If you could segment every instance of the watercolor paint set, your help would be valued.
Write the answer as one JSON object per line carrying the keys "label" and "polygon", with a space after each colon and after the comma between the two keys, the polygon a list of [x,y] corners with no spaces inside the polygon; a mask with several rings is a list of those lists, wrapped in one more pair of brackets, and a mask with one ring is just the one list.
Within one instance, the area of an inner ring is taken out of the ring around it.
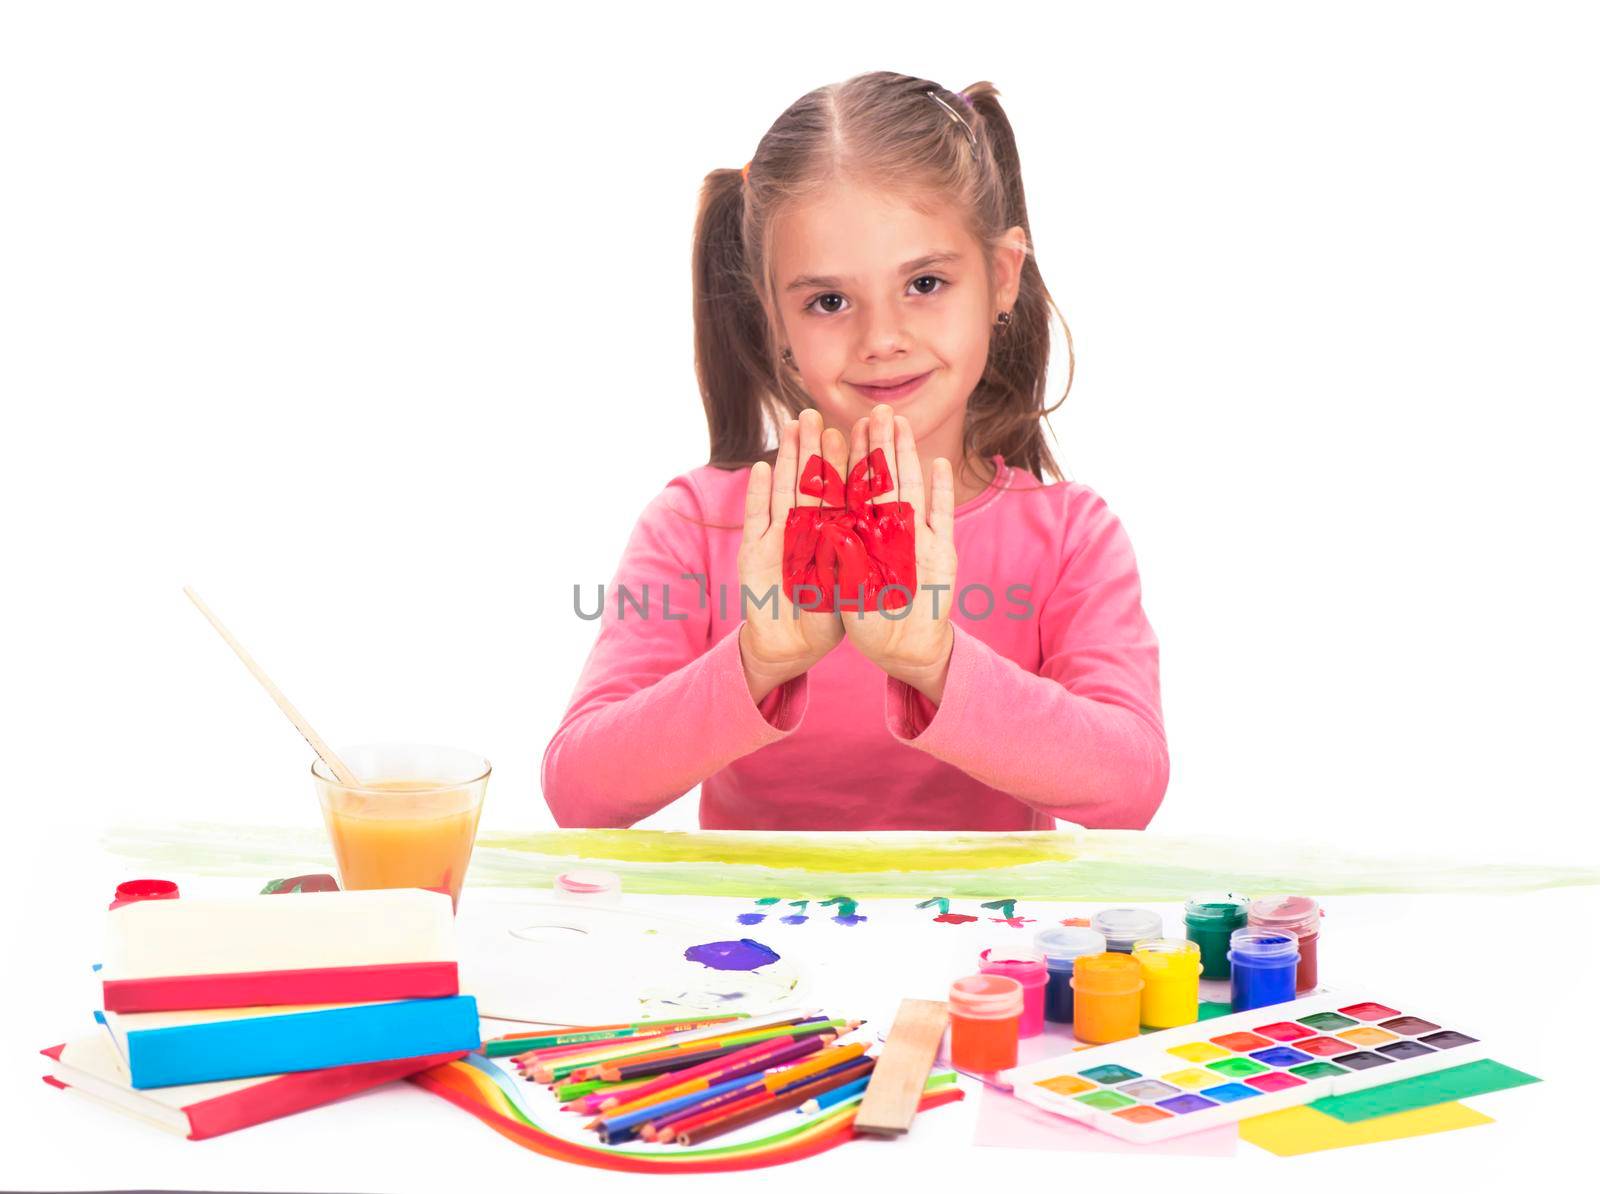
{"label": "watercolor paint set", "polygon": [[1007,1070],[999,1076],[1019,1099],[1134,1144],[1160,1141],[1334,1095],[1376,1086],[1455,1065],[1479,1056],[1483,1048],[1477,1037],[1423,1009],[1348,993],[1323,991],[1307,997],[1154,1032]]}

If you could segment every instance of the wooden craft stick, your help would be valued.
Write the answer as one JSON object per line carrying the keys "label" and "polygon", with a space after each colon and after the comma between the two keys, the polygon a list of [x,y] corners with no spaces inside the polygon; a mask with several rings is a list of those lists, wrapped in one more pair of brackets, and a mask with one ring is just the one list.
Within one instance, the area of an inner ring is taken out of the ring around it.
{"label": "wooden craft stick", "polygon": [[191,588],[184,586],[183,591],[207,619],[299,731],[306,741],[333,773],[339,783],[347,787],[360,787],[360,781],[289,701],[281,691]]}
{"label": "wooden craft stick", "polygon": [[880,1135],[899,1135],[909,1130],[947,1025],[948,1009],[944,1002],[905,998],[901,1003],[855,1118],[855,1127],[858,1131]]}

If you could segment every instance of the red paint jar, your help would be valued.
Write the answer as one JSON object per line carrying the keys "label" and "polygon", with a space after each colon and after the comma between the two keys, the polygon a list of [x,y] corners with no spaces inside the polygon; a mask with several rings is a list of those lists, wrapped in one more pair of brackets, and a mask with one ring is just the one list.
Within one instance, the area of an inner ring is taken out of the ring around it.
{"label": "red paint jar", "polygon": [[1016,979],[998,974],[979,974],[956,980],[951,986],[948,999],[950,1018],[950,1064],[957,1069],[987,1073],[1016,1067],[1018,1058],[1019,1025],[1024,1003],[1023,986]]}
{"label": "red paint jar", "polygon": [[119,884],[114,893],[114,899],[109,906],[110,910],[126,904],[146,900],[179,898],[179,887],[172,881],[155,879],[141,879],[127,881]]}
{"label": "red paint jar", "polygon": [[1299,961],[1296,975],[1295,994],[1303,994],[1316,988],[1319,982],[1317,948],[1322,912],[1316,900],[1302,896],[1275,896],[1256,900],[1249,906],[1248,927],[1297,936],[1299,943]]}

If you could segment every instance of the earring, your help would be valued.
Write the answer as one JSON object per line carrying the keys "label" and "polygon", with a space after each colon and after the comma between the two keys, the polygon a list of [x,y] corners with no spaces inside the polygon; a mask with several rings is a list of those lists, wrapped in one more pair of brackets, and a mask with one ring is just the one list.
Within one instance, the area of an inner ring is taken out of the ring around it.
{"label": "earring", "polygon": [[784,364],[792,368],[796,367],[794,358],[790,349],[786,346],[781,353],[781,358]]}
{"label": "earring", "polygon": [[1000,333],[1003,334],[1011,323],[1012,315],[1010,311],[1000,311],[996,318],[996,325]]}

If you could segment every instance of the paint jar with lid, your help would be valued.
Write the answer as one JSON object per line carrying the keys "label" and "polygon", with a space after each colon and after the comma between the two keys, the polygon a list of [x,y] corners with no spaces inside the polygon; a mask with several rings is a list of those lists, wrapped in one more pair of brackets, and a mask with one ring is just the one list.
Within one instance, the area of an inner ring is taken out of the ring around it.
{"label": "paint jar with lid", "polygon": [[112,909],[131,903],[149,900],[171,899],[179,897],[179,889],[177,884],[169,880],[153,879],[138,879],[122,882],[115,888],[113,900],[107,908]]}
{"label": "paint jar with lid", "polygon": [[1229,979],[1230,970],[1227,958],[1232,933],[1248,924],[1249,898],[1229,893],[1198,895],[1186,901],[1184,912],[1186,937],[1199,945],[1202,961],[1202,977],[1209,979]]}
{"label": "paint jar with lid", "polygon": [[1019,1024],[1024,1006],[1023,986],[1017,979],[1003,975],[981,973],[956,980],[951,986],[948,997],[950,1020],[950,1064],[957,1069],[981,1072],[992,1072],[1015,1067],[1018,1059]]}
{"label": "paint jar with lid", "polygon": [[1248,925],[1262,930],[1294,934],[1299,942],[1299,965],[1296,984],[1297,993],[1313,991],[1318,986],[1318,942],[1322,912],[1316,900],[1303,896],[1278,896],[1257,899],[1249,906]]}
{"label": "paint jar with lid", "polygon": [[1105,936],[1107,952],[1131,953],[1134,943],[1140,940],[1158,938],[1164,934],[1160,915],[1149,910],[1133,908],[1102,909],[1091,917],[1090,927]]}
{"label": "paint jar with lid", "polygon": [[1071,983],[1075,959],[1086,954],[1098,954],[1106,951],[1106,943],[1103,935],[1091,929],[1072,926],[1054,926],[1039,931],[1034,938],[1035,949],[1043,956],[1047,969],[1047,982],[1044,994],[1044,1018],[1052,1022],[1071,1023],[1074,1017],[1074,1001]]}
{"label": "paint jar with lid", "polygon": [[1229,956],[1231,966],[1232,1010],[1238,1012],[1293,1000],[1296,995],[1295,978],[1299,963],[1299,940],[1290,934],[1247,927],[1234,931]]}
{"label": "paint jar with lid", "polygon": [[1074,1035],[1084,1043],[1098,1044],[1136,1037],[1139,1031],[1141,993],[1144,983],[1140,963],[1126,953],[1106,952],[1079,956],[1075,961],[1071,983],[1074,993]]}
{"label": "paint jar with lid", "polygon": [[554,882],[555,897],[558,902],[591,905],[618,906],[621,902],[621,882],[619,876],[612,872],[600,870],[573,870],[558,875]]}
{"label": "paint jar with lid", "polygon": [[1048,980],[1048,972],[1043,955],[1034,952],[1005,947],[984,949],[980,955],[979,973],[1002,975],[1016,979],[1023,988],[1024,1004],[1019,1026],[1019,1036],[1025,1038],[1038,1035],[1043,1032],[1045,992]]}
{"label": "paint jar with lid", "polygon": [[1144,983],[1141,998],[1140,1022],[1145,1027],[1166,1028],[1195,1023],[1198,1019],[1198,989],[1202,965],[1201,950],[1198,944],[1185,938],[1157,938],[1136,942],[1131,956],[1140,964]]}

